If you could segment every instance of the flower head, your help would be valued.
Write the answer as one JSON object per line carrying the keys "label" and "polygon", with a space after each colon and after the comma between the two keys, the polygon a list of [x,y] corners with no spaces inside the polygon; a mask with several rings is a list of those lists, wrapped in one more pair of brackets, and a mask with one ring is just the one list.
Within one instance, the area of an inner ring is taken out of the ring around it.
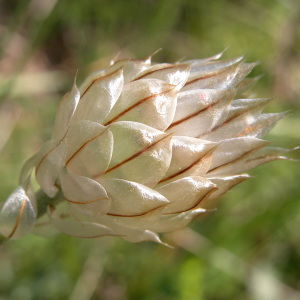
{"label": "flower head", "polygon": [[[268,142],[261,139],[284,114],[261,113],[269,99],[251,99],[243,97],[243,92],[254,79],[245,79],[255,65],[244,62],[241,57],[229,60],[219,60],[220,55],[204,59],[172,64],[151,64],[151,57],[141,60],[119,60],[104,69],[91,74],[78,89],[74,82],[72,90],[60,101],[52,137],[25,165],[22,172],[20,186],[5,203],[0,214],[1,232],[8,237],[18,237],[41,225],[36,219],[43,207],[47,213],[43,218],[49,218],[51,224],[60,231],[73,236],[88,238],[113,235],[135,242],[147,240],[160,241],[157,233],[172,231],[186,226],[195,216],[205,213],[205,202],[220,196],[231,188],[249,177],[244,171],[271,160],[282,158],[278,150],[266,147]],[[31,174],[33,170],[44,197],[35,197],[30,186]]]}

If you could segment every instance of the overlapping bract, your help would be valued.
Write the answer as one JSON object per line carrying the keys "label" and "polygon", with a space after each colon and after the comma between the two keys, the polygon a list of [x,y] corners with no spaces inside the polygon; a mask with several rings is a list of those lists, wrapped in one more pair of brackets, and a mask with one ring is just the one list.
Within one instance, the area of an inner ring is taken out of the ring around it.
{"label": "overlapping bract", "polygon": [[171,231],[184,227],[196,216],[205,212],[204,202],[220,196],[232,187],[248,178],[244,171],[266,162],[280,158],[281,149],[264,148],[268,143],[261,139],[283,115],[261,113],[268,99],[247,99],[242,96],[243,90],[256,79],[245,79],[255,65],[246,63],[242,59],[220,60],[218,55],[210,58],[173,64],[151,64],[151,57],[144,60],[122,60],[114,62],[105,69],[91,74],[78,90],[75,83],[72,89],[60,102],[52,137],[24,167],[21,179],[21,186],[9,200],[14,203],[14,210],[8,202],[1,212],[5,225],[5,234],[10,237],[18,237],[31,230],[34,222],[36,206],[33,196],[29,196],[30,175],[33,168],[41,189],[51,198],[62,190],[63,200],[58,206],[49,205],[48,214],[35,224],[38,230],[48,217],[55,228],[69,235],[86,238],[114,235],[133,242],[148,240],[160,242],[157,233]]}

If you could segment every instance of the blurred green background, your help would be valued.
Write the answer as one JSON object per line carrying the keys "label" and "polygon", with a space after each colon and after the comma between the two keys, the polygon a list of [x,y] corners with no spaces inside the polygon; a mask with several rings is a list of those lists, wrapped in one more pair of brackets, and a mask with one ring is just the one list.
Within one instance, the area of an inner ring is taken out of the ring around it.
{"label": "blurred green background", "polygon": [[[26,159],[37,151],[50,134],[58,101],[71,86],[77,70],[79,83],[92,70],[105,66],[120,50],[123,56],[143,58],[159,48],[164,49],[155,56],[157,62],[199,58],[213,55],[227,48],[224,57],[229,58],[245,54],[248,62],[261,61],[250,76],[264,74],[253,90],[260,97],[275,97],[266,111],[289,111],[288,116],[266,137],[276,146],[291,148],[300,144],[300,4],[298,0],[226,0],[209,1],[195,0],[125,0],[97,1],[61,0],[11,0],[0,2],[0,197],[1,204],[17,185],[20,168]],[[164,236],[163,240],[176,247],[172,249],[151,243],[133,244],[116,239],[81,240],[61,235],[46,239],[33,236],[10,242],[0,249],[0,300],[17,299],[124,300],[128,299],[163,300],[295,300],[300,299],[300,162],[278,161],[258,168],[250,172],[255,177],[235,188],[218,202],[218,210],[194,221],[188,229]],[[299,159],[299,151],[289,155]]]}

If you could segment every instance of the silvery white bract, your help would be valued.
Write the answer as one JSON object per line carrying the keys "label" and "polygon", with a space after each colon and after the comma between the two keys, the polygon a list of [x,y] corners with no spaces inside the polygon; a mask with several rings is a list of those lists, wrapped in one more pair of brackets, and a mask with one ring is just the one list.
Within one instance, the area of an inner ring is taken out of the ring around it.
{"label": "silvery white bract", "polygon": [[[256,79],[245,79],[255,65],[242,62],[242,58],[219,61],[220,54],[210,58],[173,64],[151,64],[151,56],[144,60],[122,60],[114,62],[107,68],[91,74],[78,89],[75,83],[73,89],[60,101],[52,137],[25,165],[22,172],[20,186],[4,205],[0,215],[1,232],[7,237],[14,238],[28,233],[35,222],[35,232],[44,233],[43,225],[51,225],[63,233],[77,237],[90,238],[105,236],[117,236],[133,242],[149,240],[160,242],[157,233],[172,231],[184,227],[196,216],[205,212],[204,203],[223,194],[235,185],[248,178],[244,171],[266,162],[280,158],[281,149],[264,148],[269,143],[261,139],[284,114],[261,113],[269,99],[243,99],[243,91]],[[47,214],[35,221],[36,211],[39,206],[32,197],[30,180],[32,169],[43,192],[50,198],[56,197],[57,193],[61,193],[64,199],[57,205],[48,204]]]}

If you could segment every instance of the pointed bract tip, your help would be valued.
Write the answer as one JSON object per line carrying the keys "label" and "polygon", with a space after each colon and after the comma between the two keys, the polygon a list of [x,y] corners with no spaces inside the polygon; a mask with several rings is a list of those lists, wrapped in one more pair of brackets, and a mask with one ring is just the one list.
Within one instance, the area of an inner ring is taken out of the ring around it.
{"label": "pointed bract tip", "polygon": [[144,59],[145,63],[147,63],[151,64],[152,57],[154,56],[162,50],[162,48],[159,48],[156,50],[151,54]]}

